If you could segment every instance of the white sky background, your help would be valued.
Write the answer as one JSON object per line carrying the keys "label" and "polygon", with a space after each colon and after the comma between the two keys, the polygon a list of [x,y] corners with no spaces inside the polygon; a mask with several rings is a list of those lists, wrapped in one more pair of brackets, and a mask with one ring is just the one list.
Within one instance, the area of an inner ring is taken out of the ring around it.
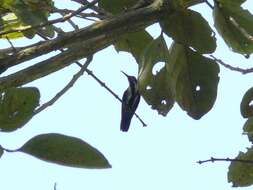
{"label": "white sky background", "polygon": [[[166,190],[170,189],[179,190],[187,189],[192,190],[225,190],[234,189],[227,182],[227,173],[229,162],[208,163],[201,165],[196,164],[195,161],[208,159],[212,157],[226,158],[234,158],[241,151],[245,151],[250,145],[246,136],[241,135],[243,125],[245,121],[240,114],[240,104],[242,97],[246,90],[253,86],[253,75],[245,75],[224,69],[221,65],[220,80],[217,100],[212,110],[198,121],[192,119],[176,105],[165,118],[159,115],[147,105],[142,98],[137,112],[148,125],[145,129],[137,119],[133,118],[129,132],[123,134],[119,129],[121,104],[102,87],[86,74],[54,105],[35,117],[24,127],[12,133],[0,133],[0,143],[4,148],[15,149],[23,145],[27,140],[36,135],[43,133],[56,132],[80,138],[97,148],[103,153],[112,165],[112,169],[96,170],[70,168],[44,162],[30,156],[20,153],[5,153],[0,161],[0,190],[45,190],[52,189],[56,181],[58,190],[97,190],[101,189],[110,190],[135,190],[139,189],[152,190]],[[137,65],[129,53],[116,53],[112,46],[94,55],[94,59],[89,68],[112,89],[121,96],[128,85],[127,79],[120,71],[122,70],[131,75],[137,75]],[[45,102],[63,87],[79,69],[75,64],[61,71],[31,83],[26,86],[37,86],[42,91],[41,103]],[[218,47],[215,55],[227,63],[243,67],[253,67],[253,58],[247,59],[240,55],[232,53],[220,38],[218,38]],[[205,6],[197,6],[198,10],[209,20],[212,27],[211,10]],[[156,25],[147,30],[156,37],[160,32]],[[253,14],[252,2],[244,4]],[[18,39],[15,43],[20,45],[26,41]],[[252,187],[238,189],[252,189]]]}

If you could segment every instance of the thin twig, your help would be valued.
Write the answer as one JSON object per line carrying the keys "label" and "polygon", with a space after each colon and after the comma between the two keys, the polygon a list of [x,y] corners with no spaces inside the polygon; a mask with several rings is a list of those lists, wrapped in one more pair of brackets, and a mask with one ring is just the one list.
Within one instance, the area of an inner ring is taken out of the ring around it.
{"label": "thin twig", "polygon": [[230,65],[225,63],[220,59],[219,59],[212,55],[208,55],[211,57],[217,62],[226,68],[230,69],[230,70],[239,72],[243,74],[253,73],[251,72],[253,72],[253,68],[244,69],[239,67],[234,67]]}
{"label": "thin twig", "polygon": [[10,153],[17,152],[18,152],[18,149],[14,150],[8,149],[1,146],[1,149],[5,151]]}
{"label": "thin twig", "polygon": [[71,88],[78,79],[79,77],[83,75],[83,74],[86,70],[89,64],[91,63],[92,59],[93,56],[89,56],[84,64],[81,68],[80,71],[75,74],[70,82],[60,91],[55,95],[52,99],[45,103],[34,111],[34,115],[37,114],[42,111],[48,107],[52,105],[63,95]]}
{"label": "thin twig", "polygon": [[[94,12],[89,12],[91,13],[80,13],[77,15],[76,16],[76,17],[90,20],[94,21],[94,19],[89,19],[86,17],[94,17],[100,19],[105,19],[106,17],[107,16],[103,16]],[[68,14],[75,12],[75,10],[63,9],[55,8],[51,11],[54,13],[58,13],[63,14],[61,13]]]}
{"label": "thin twig", "polygon": [[6,38],[8,42],[11,46],[13,52],[16,52],[16,49],[10,39],[6,36]]}
{"label": "thin twig", "polygon": [[64,22],[77,15],[83,11],[90,8],[91,7],[100,1],[101,0],[95,0],[81,7],[74,12],[68,14],[63,17],[56,19],[52,20],[36,25],[23,27],[23,29],[13,29],[5,31],[0,32],[0,36],[3,35],[12,33],[16,32],[20,32],[27,31],[27,30],[40,28],[57,23]]}
{"label": "thin twig", "polygon": [[202,164],[208,162],[225,161],[226,162],[239,162],[253,164],[253,160],[249,160],[237,159],[223,158],[215,158],[211,157],[210,159],[201,161],[202,160],[197,161],[198,164]]}
{"label": "thin twig", "polygon": [[[86,68],[86,72],[94,79],[103,87],[118,100],[122,103],[122,101],[117,94],[112,91],[105,83],[95,76],[91,70],[87,69]],[[134,113],[134,114],[138,120],[142,123],[143,127],[146,127],[147,126],[145,122],[141,119],[137,113]]]}
{"label": "thin twig", "polygon": [[212,6],[211,3],[208,2],[208,0],[204,0],[204,1],[211,9],[215,9],[214,8],[213,4]]}

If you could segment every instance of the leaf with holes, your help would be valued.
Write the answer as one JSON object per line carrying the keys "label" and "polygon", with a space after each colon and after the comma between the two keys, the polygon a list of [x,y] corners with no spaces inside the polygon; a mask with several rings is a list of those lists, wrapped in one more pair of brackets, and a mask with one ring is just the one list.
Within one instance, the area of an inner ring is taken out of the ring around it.
{"label": "leaf with holes", "polygon": [[201,53],[211,53],[215,51],[216,47],[216,39],[213,34],[212,30],[207,21],[202,17],[200,13],[191,10],[187,10],[183,9],[185,10],[178,10],[173,13],[173,14],[168,16],[167,18],[160,22],[160,24],[163,30],[167,35],[171,37],[177,42],[193,48]]}
{"label": "leaf with holes", "polygon": [[125,11],[135,5],[137,1],[135,0],[100,0],[98,4],[99,6],[100,7],[113,14],[118,14],[124,11]]}
{"label": "leaf with holes", "polygon": [[[150,43],[144,51],[139,65],[138,86],[141,94],[147,103],[152,106],[152,108],[157,110],[159,114],[166,115],[173,106],[174,104],[174,100],[171,93],[170,86],[170,79],[168,74],[164,65],[168,62],[168,55],[169,53],[165,42],[162,36],[161,36],[156,39]],[[163,67],[159,71],[155,72],[151,72],[154,71],[154,67],[159,63],[163,63]]]}
{"label": "leaf with holes", "polygon": [[248,118],[248,119],[245,123],[243,127],[243,130],[244,134],[247,134],[248,138],[251,143],[253,143],[253,117],[252,117]]}
{"label": "leaf with holes", "polygon": [[120,51],[125,51],[131,53],[135,58],[138,63],[139,63],[140,57],[143,50],[153,39],[151,35],[147,32],[144,30],[142,31],[137,32],[133,33],[130,33],[126,34],[119,38],[115,44],[114,45],[115,49],[119,52]]}
{"label": "leaf with holes", "polygon": [[245,93],[241,102],[240,108],[241,114],[244,118],[248,118],[253,116],[253,105],[251,105],[251,103],[253,100],[253,87],[251,88]]}
{"label": "leaf with holes", "polygon": [[251,15],[249,11],[243,9],[239,6],[232,6],[228,4],[216,3],[214,9],[213,14],[215,23],[215,27],[222,37],[228,46],[232,48],[233,51],[243,54],[249,54],[253,52],[253,15]]}
{"label": "leaf with holes", "polygon": [[[231,162],[228,173],[228,182],[232,182],[233,185],[231,186],[236,187],[244,187],[249,186],[253,184],[253,165],[252,163],[238,162]],[[253,161],[253,147],[252,147],[248,149],[246,153],[240,152],[239,151],[239,155],[234,159],[243,160]]]}
{"label": "leaf with holes", "polygon": [[34,109],[38,106],[40,97],[39,89],[31,87],[27,87],[25,88],[10,88],[6,90],[1,92],[0,97],[0,130],[4,132],[10,132],[15,130],[23,126],[24,125],[32,118]]}
{"label": "leaf with holes", "polygon": [[111,166],[102,153],[87,143],[82,140],[77,138],[59,134],[51,133],[47,134],[42,134],[34,137],[24,144],[19,150],[20,151],[29,154],[38,158],[45,161],[67,166],[73,167],[102,169],[103,168],[111,168]]}
{"label": "leaf with holes", "polygon": [[187,47],[174,43],[170,49],[170,58],[169,62],[166,66],[168,72],[171,79],[171,86],[174,97],[177,102],[183,110],[187,111],[188,115],[195,119],[199,119],[211,109],[216,99],[217,93],[217,88],[219,80],[219,68],[218,64],[214,61],[203,56],[193,51]]}

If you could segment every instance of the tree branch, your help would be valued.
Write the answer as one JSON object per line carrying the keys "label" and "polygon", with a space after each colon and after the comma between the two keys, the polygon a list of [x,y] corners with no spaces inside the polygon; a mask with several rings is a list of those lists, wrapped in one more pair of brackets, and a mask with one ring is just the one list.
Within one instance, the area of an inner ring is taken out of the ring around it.
{"label": "tree branch", "polygon": [[241,73],[244,74],[252,73],[253,72],[253,68],[245,69],[238,67],[234,67],[228,64],[227,64],[220,59],[219,59],[212,55],[209,56],[212,57],[214,60],[215,61],[223,66],[228,69],[232,71],[236,71]]}
{"label": "tree branch", "polygon": [[48,107],[52,105],[62,96],[71,88],[78,79],[80,77],[81,77],[86,70],[89,64],[91,63],[93,56],[89,56],[84,64],[83,66],[82,64],[80,71],[74,75],[71,81],[59,92],[55,95],[52,99],[45,103],[37,109],[34,111],[34,115],[38,114],[39,113]]}
{"label": "tree branch", "polygon": [[239,162],[253,164],[253,160],[247,160],[237,159],[223,158],[215,158],[211,157],[210,159],[201,161],[201,160],[196,162],[199,164],[202,164],[208,162],[222,161],[235,162]]}
{"label": "tree branch", "polygon": [[120,36],[128,32],[132,32],[137,31],[145,27],[158,21],[165,14],[169,14],[163,9],[162,9],[160,4],[153,4],[153,5],[133,11],[121,14],[121,15],[101,21],[95,23],[78,31],[71,32],[67,33],[61,37],[51,40],[43,42],[39,42],[32,47],[26,48],[20,51],[13,55],[4,58],[0,58],[0,66],[3,66],[7,68],[32,59],[42,55],[62,48],[67,47],[76,43],[84,42],[91,39],[102,35],[115,38]]}
{"label": "tree branch", "polygon": [[3,77],[0,78],[0,91],[7,88],[20,86],[40,78],[57,71],[61,69],[82,58],[87,57],[87,56],[95,53],[111,44],[111,43],[105,36],[101,36],[84,43],[78,45],[80,46],[73,47],[57,55],[46,60],[40,62],[34,65],[22,70],[7,76]]}

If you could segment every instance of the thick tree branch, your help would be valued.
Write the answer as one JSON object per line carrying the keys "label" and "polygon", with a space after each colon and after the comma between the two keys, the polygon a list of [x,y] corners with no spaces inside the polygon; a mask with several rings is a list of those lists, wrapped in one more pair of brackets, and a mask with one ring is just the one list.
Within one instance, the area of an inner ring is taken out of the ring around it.
{"label": "thick tree branch", "polygon": [[86,41],[86,43],[79,44],[79,46],[74,47],[57,55],[46,60],[40,62],[23,70],[17,72],[7,76],[3,77],[0,78],[0,91],[7,88],[16,86],[20,86],[40,78],[57,71],[63,68],[80,59],[88,56],[95,53],[111,44],[111,41],[107,41],[109,40],[104,36],[100,36],[100,37]]}
{"label": "thick tree branch", "polygon": [[[51,40],[44,42],[40,42],[32,47],[26,48],[15,54],[4,58],[0,58],[0,66],[8,68],[16,65],[25,61],[30,60],[39,56],[74,44],[75,43],[80,43],[80,41],[84,42],[93,38],[103,35],[110,37],[112,36],[117,37],[123,34],[130,32],[136,31],[140,29],[156,22],[165,14],[169,14],[161,7],[162,6],[158,3],[147,7],[137,10],[125,13],[118,16],[101,21],[95,23],[78,31],[67,33],[63,36],[56,39]],[[159,2],[163,0],[157,0]]]}

